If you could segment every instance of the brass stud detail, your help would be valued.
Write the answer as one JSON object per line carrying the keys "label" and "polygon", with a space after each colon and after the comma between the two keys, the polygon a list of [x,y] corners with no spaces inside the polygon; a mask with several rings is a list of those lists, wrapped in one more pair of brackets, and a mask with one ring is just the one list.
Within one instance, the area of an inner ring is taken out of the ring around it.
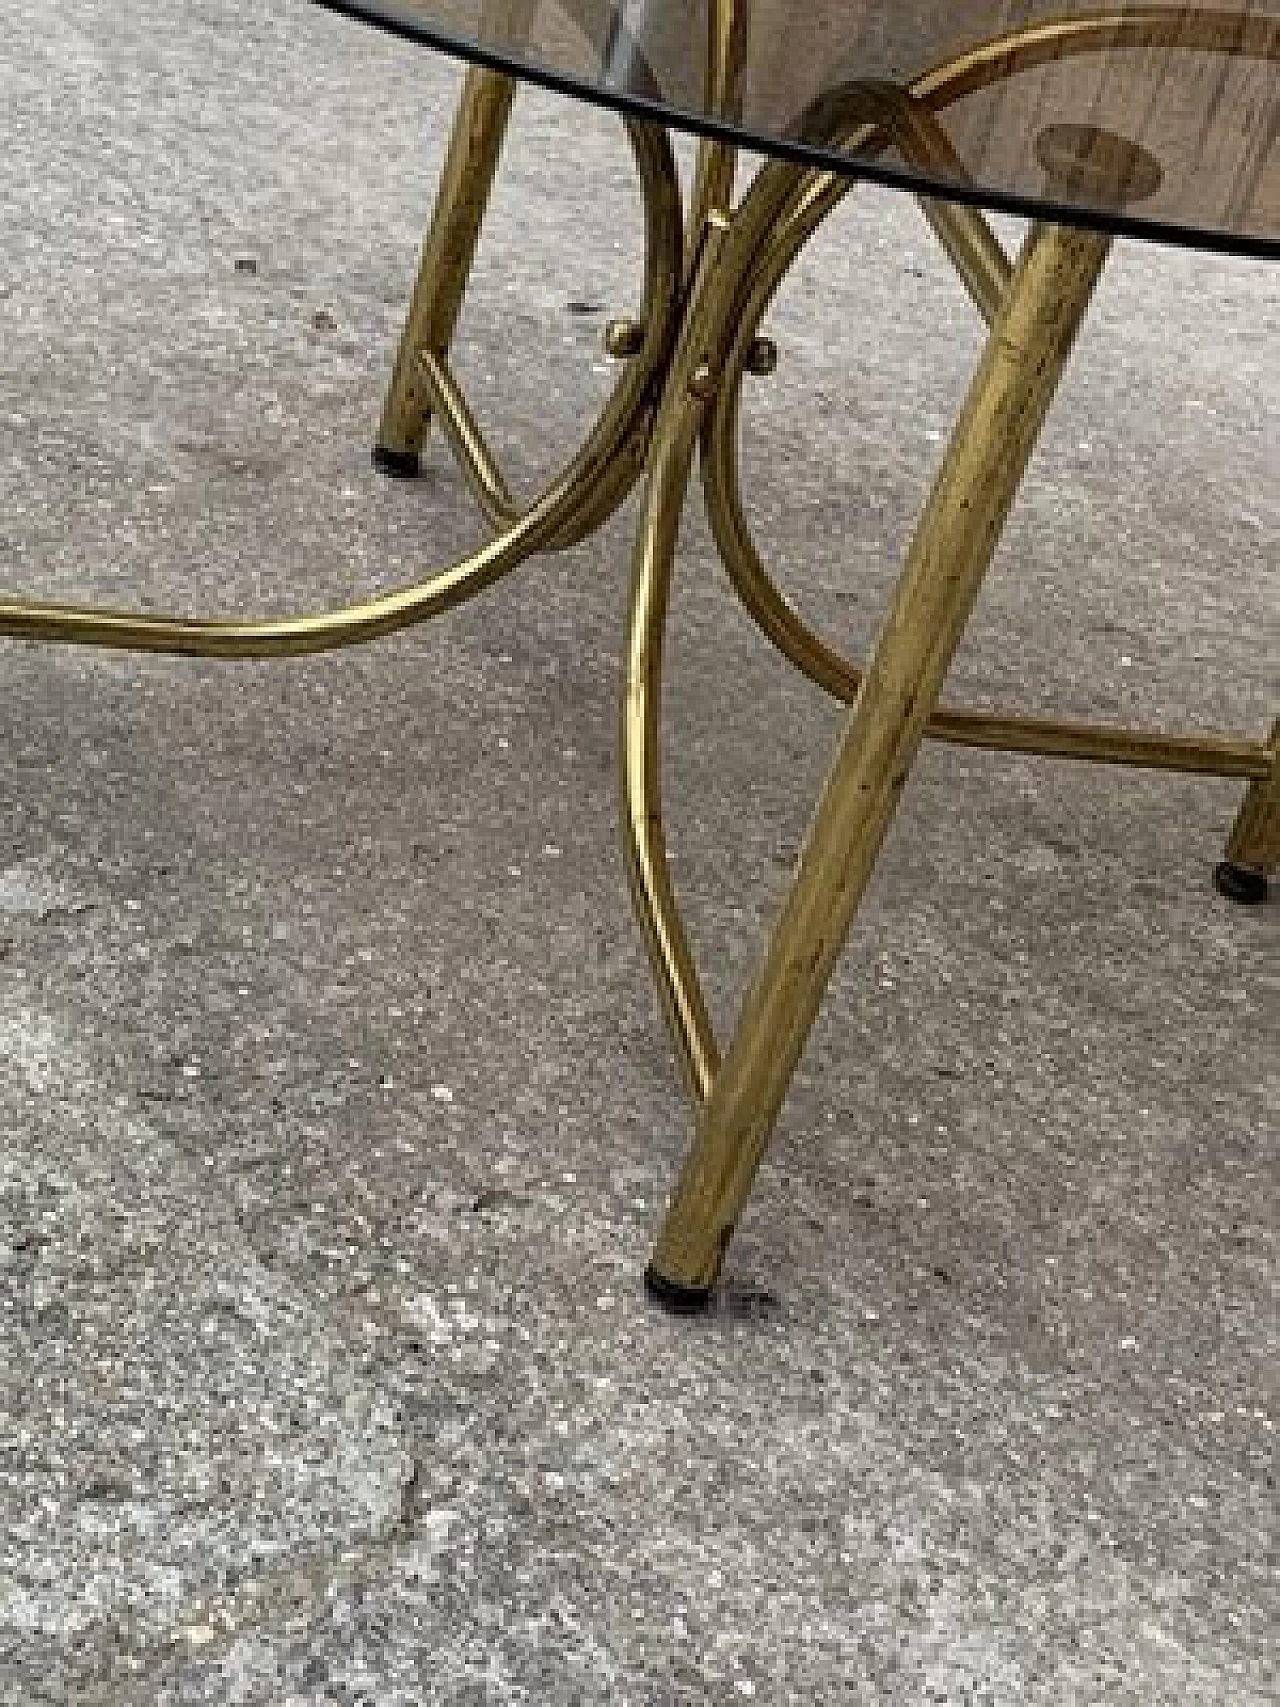
{"label": "brass stud detail", "polygon": [[644,325],[634,320],[625,318],[611,320],[607,323],[604,332],[604,347],[607,354],[614,359],[621,360],[633,358],[642,351],[645,335]]}
{"label": "brass stud detail", "polygon": [[699,401],[708,401],[714,396],[718,383],[718,376],[711,363],[704,359],[695,366],[688,379],[688,391],[690,396]]}

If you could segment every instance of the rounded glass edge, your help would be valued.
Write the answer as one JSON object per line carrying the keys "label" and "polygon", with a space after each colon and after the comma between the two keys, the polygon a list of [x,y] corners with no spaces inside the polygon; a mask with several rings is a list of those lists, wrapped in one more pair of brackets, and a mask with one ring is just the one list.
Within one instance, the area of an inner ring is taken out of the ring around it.
{"label": "rounded glass edge", "polygon": [[772,135],[762,135],[707,116],[561,73],[543,63],[490,49],[474,39],[456,35],[403,12],[390,0],[309,0],[319,8],[442,53],[461,62],[504,74],[602,109],[803,166],[831,172],[855,184],[860,182],[1031,220],[1043,220],[1184,249],[1255,259],[1280,260],[1280,235],[1269,237],[1173,222],[980,187],[967,187],[912,170],[859,159],[843,152]]}

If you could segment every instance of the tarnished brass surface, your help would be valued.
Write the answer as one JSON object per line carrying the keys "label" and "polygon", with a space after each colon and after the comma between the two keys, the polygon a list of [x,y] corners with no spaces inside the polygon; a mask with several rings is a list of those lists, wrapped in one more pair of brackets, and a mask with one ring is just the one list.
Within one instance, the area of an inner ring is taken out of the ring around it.
{"label": "tarnished brass surface", "polygon": [[[568,549],[594,533],[626,497],[642,472],[657,397],[677,331],[683,276],[683,209],[668,137],[659,127],[628,123],[627,128],[639,179],[645,223],[645,271],[640,318],[618,319],[605,328],[606,350],[633,365],[609,402],[609,414],[629,414],[630,429],[576,512],[542,549],[553,551]],[[524,508],[515,502],[446,359],[421,348],[413,308],[402,335],[399,361],[414,350],[423,393],[439,416],[452,450],[491,526],[504,527]],[[430,255],[420,270],[414,298],[430,294]],[[451,274],[441,284],[446,294],[454,288]],[[454,129],[467,121],[465,103]]]}
{"label": "tarnished brass surface", "polygon": [[[854,186],[846,179],[815,171],[769,185],[758,182],[764,215],[756,218],[762,236],[759,256],[739,309],[735,336],[703,431],[701,469],[708,516],[726,569],[746,609],[774,645],[818,686],[850,704],[856,698],[863,672],[824,643],[782,594],[768,574],[752,540],[743,505],[739,465],[742,372],[750,372],[760,323],[806,242]],[[947,709],[937,712],[926,729],[931,738],[971,746],[1182,772],[1262,779],[1270,774],[1271,758],[1261,742],[1226,736],[1181,735],[1043,718]],[[921,199],[921,206],[988,326],[995,320],[1012,274],[1009,261],[979,209]],[[851,88],[843,122],[831,117],[831,135],[864,133],[867,147],[881,146],[891,132],[898,147],[924,165],[947,146],[934,117],[921,98],[895,90]],[[936,77],[926,80],[935,102],[953,86]],[[957,83],[969,73],[954,67]]]}
{"label": "tarnished brass surface", "polygon": [[932,229],[946,251],[956,271],[988,325],[993,323],[1010,281],[1012,270],[1009,260],[984,215],[977,209],[961,204],[941,202],[933,198],[920,198],[920,205]]}
{"label": "tarnished brass surface", "polygon": [[451,343],[498,166],[516,88],[513,77],[475,67],[467,73],[442,172],[433,218],[424,242],[417,281],[383,409],[377,440],[378,449],[406,456],[418,454],[426,437],[432,400],[419,359],[425,354],[444,359]]}
{"label": "tarnished brass surface", "polygon": [[[758,325],[803,246],[850,186],[815,173],[772,242],[765,245],[752,275],[718,389],[703,429],[700,465],[708,517],[727,572],[747,611],[772,643],[814,683],[841,700],[852,704],[862,683],[862,670],[829,647],[787,600],[770,577],[752,539],[744,508],[739,463],[742,376],[749,368]],[[1240,738],[1135,730],[1054,719],[944,709],[929,721],[927,736],[956,744],[1183,772],[1260,779],[1269,777],[1273,763],[1266,745]],[[1006,289],[999,281],[999,267],[982,264],[971,295],[990,324]],[[991,233],[977,210],[944,207],[943,213],[972,215],[972,225]]]}
{"label": "tarnished brass surface", "polygon": [[697,1132],[655,1247],[650,1274],[659,1289],[696,1296],[712,1287],[835,963],[873,869],[875,859],[1032,450],[1107,252],[1107,237],[1040,225],[1028,239],[915,536],[831,773],[807,833],[793,884],[698,1121]]}

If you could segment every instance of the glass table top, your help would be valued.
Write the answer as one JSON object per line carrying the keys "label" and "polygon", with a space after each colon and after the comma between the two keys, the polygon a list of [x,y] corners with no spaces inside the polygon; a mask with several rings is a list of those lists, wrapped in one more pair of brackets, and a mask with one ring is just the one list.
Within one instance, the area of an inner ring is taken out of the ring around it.
{"label": "glass table top", "polygon": [[1027,213],[1054,211],[1092,223],[1207,247],[1280,256],[1280,0],[1212,0],[1197,6],[1074,3],[1070,0],[317,0],[320,5],[587,99],[856,175]]}

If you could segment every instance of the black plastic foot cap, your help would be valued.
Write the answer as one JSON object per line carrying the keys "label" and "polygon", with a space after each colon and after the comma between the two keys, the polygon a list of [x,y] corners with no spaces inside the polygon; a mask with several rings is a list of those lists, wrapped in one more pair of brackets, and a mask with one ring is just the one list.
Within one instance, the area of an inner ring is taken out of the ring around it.
{"label": "black plastic foot cap", "polygon": [[700,1313],[709,1306],[712,1296],[712,1287],[688,1287],[670,1280],[650,1265],[645,1269],[644,1280],[645,1288],[649,1297],[670,1313],[686,1315]]}
{"label": "black plastic foot cap", "polygon": [[402,479],[416,479],[420,473],[420,457],[417,451],[400,451],[377,445],[373,449],[371,458],[374,468],[380,473],[391,478]]}
{"label": "black plastic foot cap", "polygon": [[1268,879],[1262,872],[1224,860],[1216,866],[1213,874],[1215,886],[1224,897],[1242,905],[1260,905],[1268,899],[1269,889]]}

